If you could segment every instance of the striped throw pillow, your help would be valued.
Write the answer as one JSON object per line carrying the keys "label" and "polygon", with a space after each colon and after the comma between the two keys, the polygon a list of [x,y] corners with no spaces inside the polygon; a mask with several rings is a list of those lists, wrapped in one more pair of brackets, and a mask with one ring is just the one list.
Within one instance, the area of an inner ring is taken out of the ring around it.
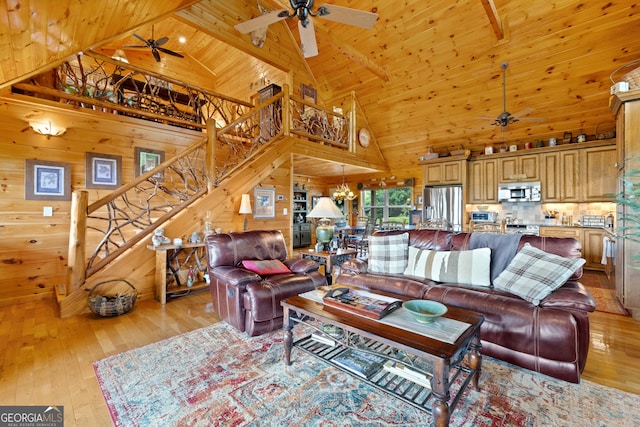
{"label": "striped throw pillow", "polygon": [[514,294],[537,306],[549,294],[560,287],[571,277],[573,273],[585,263],[585,259],[579,258],[567,258],[545,252],[526,243],[516,255],[508,266],[494,281],[494,288]]}
{"label": "striped throw pillow", "polygon": [[369,237],[369,244],[368,267],[369,272],[376,273],[402,274],[407,266],[407,256],[409,236],[407,232],[398,235],[372,236]]}
{"label": "striped throw pillow", "polygon": [[487,287],[491,285],[490,278],[491,248],[481,248],[464,251],[436,251],[409,247],[408,264],[404,274],[424,278],[443,283],[455,283]]}

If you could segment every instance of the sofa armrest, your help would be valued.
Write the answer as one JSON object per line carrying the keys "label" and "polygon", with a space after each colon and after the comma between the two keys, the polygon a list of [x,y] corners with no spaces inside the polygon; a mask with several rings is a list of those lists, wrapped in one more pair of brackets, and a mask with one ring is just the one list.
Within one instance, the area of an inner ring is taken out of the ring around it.
{"label": "sofa armrest", "polygon": [[368,272],[368,262],[357,258],[353,258],[341,264],[340,269],[342,274],[355,275]]}
{"label": "sofa armrest", "polygon": [[319,270],[320,264],[317,262],[310,259],[302,258],[290,258],[283,261],[283,262],[293,273],[300,274],[305,274],[313,272]]}
{"label": "sofa armrest", "polygon": [[585,286],[578,282],[573,281],[569,281],[542,300],[539,305],[540,307],[549,308],[559,308],[577,310],[589,312],[594,312],[596,305],[594,298]]}
{"label": "sofa armrest", "polygon": [[209,269],[209,274],[213,276],[212,279],[215,278],[236,287],[244,287],[250,283],[259,282],[263,279],[258,274],[242,268],[231,266],[219,266]]}

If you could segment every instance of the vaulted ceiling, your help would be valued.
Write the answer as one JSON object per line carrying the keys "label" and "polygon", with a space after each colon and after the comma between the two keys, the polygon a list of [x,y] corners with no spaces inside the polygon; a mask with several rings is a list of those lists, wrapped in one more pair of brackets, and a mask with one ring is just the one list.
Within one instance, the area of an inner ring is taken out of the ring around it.
{"label": "vaulted ceiling", "polygon": [[[268,10],[290,7],[287,0],[116,0],[93,2],[81,0],[12,0],[0,4],[0,89],[38,73],[88,48],[110,53],[117,48],[141,43],[131,34],[135,33],[149,39],[153,28],[156,38],[167,35],[170,39],[163,47],[183,53],[184,59],[162,55],[162,62],[156,64],[148,50],[125,49],[130,61],[187,81],[193,78],[214,90],[245,100],[268,82],[287,82],[287,71],[318,88],[320,98],[329,105],[354,91],[372,132],[393,171],[417,162],[418,156],[430,149],[443,153],[462,146],[480,152],[485,145],[561,138],[564,132],[595,134],[597,128],[611,127],[614,119],[608,109],[610,75],[618,68],[640,57],[640,5],[634,1],[506,0],[328,0],[325,2],[376,13],[380,16],[372,31],[320,19],[314,19],[320,55],[305,60],[300,52],[296,23],[289,20],[270,25],[266,43],[261,49],[252,45],[248,37],[233,30],[233,25],[259,15],[257,4]],[[503,110],[501,63],[506,62],[506,109],[523,120],[505,128],[491,124]],[[618,80],[630,67],[613,76]]]}

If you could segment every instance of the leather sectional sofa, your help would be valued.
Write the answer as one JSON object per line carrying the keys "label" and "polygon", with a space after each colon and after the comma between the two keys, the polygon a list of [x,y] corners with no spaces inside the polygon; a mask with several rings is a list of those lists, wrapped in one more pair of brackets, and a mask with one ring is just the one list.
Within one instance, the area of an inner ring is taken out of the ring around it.
{"label": "leather sectional sofa", "polygon": [[[341,273],[334,283],[355,286],[366,289],[384,291],[416,299],[436,300],[444,304],[481,313],[485,318],[481,331],[482,353],[518,366],[571,382],[578,383],[586,362],[590,340],[589,312],[595,310],[595,301],[587,289],[578,281],[582,274],[582,267],[578,268],[562,286],[544,298],[536,305],[508,292],[498,290],[492,285],[487,287],[452,283],[441,283],[428,279],[400,274],[369,273],[367,262],[356,259],[342,264]],[[469,249],[472,233],[457,233],[439,230],[408,230],[409,237],[408,246],[435,251],[461,251]],[[543,237],[523,235],[513,248],[519,252],[526,243],[541,250],[567,258],[581,258],[581,245],[576,239]],[[375,236],[400,233],[399,232],[375,233]]]}
{"label": "leather sectional sofa", "polygon": [[[259,230],[240,233],[210,235],[205,239],[210,287],[214,308],[220,318],[251,337],[282,328],[283,322],[283,310],[280,303],[283,299],[306,292],[327,284],[325,276],[319,272],[319,263],[311,260],[299,258],[288,258],[286,243],[281,232],[276,230]],[[256,265],[260,261],[272,268],[272,261],[280,261],[290,272],[275,273],[271,271],[259,272],[251,271],[243,265],[249,263]]]}

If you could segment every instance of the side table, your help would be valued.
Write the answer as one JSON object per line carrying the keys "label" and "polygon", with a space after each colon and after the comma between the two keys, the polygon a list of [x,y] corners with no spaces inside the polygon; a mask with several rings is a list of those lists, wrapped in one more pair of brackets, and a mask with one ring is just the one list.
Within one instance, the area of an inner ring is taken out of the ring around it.
{"label": "side table", "polygon": [[[147,248],[156,251],[156,269],[155,273],[156,297],[163,305],[167,303],[167,294],[183,293],[189,291],[198,290],[209,287],[207,282],[202,279],[207,267],[206,262],[205,243],[183,243],[181,246],[172,244],[160,245],[147,245]],[[188,271],[190,267],[194,268],[196,277],[191,287],[186,286],[186,279]]]}
{"label": "side table", "polygon": [[319,263],[323,266],[328,285],[332,285],[332,270],[334,266],[339,266],[346,261],[356,257],[356,250],[346,250],[339,254],[336,252],[331,252],[327,251],[317,252],[308,249],[300,252],[301,258],[305,258],[313,260]]}

